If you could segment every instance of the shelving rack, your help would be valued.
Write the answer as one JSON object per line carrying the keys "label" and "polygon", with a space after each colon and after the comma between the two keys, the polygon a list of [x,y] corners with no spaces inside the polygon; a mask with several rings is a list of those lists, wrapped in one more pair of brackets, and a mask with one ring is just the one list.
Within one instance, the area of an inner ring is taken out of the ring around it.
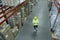
{"label": "shelving rack", "polygon": [[[54,15],[56,15],[56,16],[53,26],[54,27],[56,23],[56,21],[60,12],[60,3],[59,5],[58,0],[53,0],[54,2],[55,7],[56,6],[58,13]],[[59,37],[56,36],[55,33],[52,33],[52,37],[53,39],[51,40],[59,40]]]}
{"label": "shelving rack", "polygon": [[[16,14],[17,10],[18,11],[24,6],[28,3],[28,0],[25,0],[23,3],[19,4],[15,7],[8,7],[7,9],[11,8],[8,12],[4,13],[2,11],[3,15],[1,17],[0,15],[0,19],[9,14],[11,14],[9,16],[5,18],[1,23],[0,21],[0,25],[7,20],[12,16],[15,14]],[[12,13],[12,14],[9,13],[13,12]],[[4,7],[4,6],[3,5],[3,7]],[[5,10],[6,10],[6,9],[5,8]]]}

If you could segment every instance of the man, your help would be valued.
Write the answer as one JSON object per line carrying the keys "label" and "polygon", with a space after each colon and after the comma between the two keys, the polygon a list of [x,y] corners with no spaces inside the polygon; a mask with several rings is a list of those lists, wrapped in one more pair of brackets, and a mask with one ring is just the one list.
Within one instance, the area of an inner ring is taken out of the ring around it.
{"label": "man", "polygon": [[39,21],[38,20],[37,16],[36,15],[33,19],[34,31],[37,31]]}

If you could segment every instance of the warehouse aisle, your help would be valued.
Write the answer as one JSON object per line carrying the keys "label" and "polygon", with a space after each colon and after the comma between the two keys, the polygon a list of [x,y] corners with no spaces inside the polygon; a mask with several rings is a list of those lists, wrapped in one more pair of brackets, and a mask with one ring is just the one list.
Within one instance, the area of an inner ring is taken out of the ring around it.
{"label": "warehouse aisle", "polygon": [[[22,29],[21,28],[20,33],[19,32],[15,40],[51,40],[51,36],[50,27],[49,16],[48,18],[49,14],[47,3],[47,0],[39,0],[39,1],[36,7],[33,8],[33,12],[31,14],[28,18]],[[38,32],[36,33],[33,32],[33,27],[32,22],[33,18],[35,15],[38,16],[39,20],[39,25]]]}

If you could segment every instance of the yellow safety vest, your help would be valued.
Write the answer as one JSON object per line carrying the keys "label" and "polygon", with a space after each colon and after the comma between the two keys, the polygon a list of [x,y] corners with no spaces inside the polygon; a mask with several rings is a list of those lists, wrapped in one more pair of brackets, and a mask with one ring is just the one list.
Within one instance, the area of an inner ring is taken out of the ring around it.
{"label": "yellow safety vest", "polygon": [[38,19],[35,20],[34,18],[33,21],[34,25],[38,25]]}

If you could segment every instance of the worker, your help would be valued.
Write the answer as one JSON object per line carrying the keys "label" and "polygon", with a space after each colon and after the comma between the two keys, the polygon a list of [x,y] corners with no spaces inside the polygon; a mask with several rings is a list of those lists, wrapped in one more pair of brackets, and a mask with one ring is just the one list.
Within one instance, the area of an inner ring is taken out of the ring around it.
{"label": "worker", "polygon": [[35,15],[33,19],[34,31],[37,31],[39,20],[38,22],[38,17],[36,16]]}

